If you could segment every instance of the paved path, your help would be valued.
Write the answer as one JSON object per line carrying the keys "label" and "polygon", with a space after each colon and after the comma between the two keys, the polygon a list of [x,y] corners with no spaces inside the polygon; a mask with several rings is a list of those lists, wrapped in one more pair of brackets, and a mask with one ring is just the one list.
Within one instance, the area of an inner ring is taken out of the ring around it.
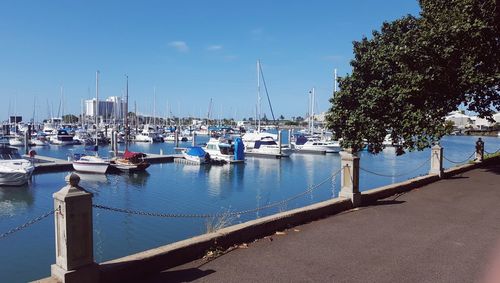
{"label": "paved path", "polygon": [[[151,278],[147,282],[301,282],[468,282],[483,281],[489,271],[494,270],[500,272],[500,163],[485,169],[476,169],[450,179],[443,180],[399,196],[379,201],[377,205],[360,208],[284,231],[284,235],[277,234],[236,249],[209,262],[200,260],[165,271]],[[496,258],[496,268],[488,268],[494,264]],[[499,276],[495,282],[500,282]]]}

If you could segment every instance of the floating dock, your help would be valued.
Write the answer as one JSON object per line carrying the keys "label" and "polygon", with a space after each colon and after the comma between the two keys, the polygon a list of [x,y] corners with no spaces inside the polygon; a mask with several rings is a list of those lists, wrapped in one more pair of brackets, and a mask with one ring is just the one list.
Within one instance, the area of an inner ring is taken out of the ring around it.
{"label": "floating dock", "polygon": [[[55,158],[44,156],[37,155],[33,160],[35,168],[34,173],[36,174],[52,172],[59,172],[70,171],[74,170],[73,166],[71,161]],[[146,153],[147,156],[143,159],[152,164],[167,163],[174,162],[174,158],[179,158],[183,156],[179,154],[169,155],[163,155]],[[25,159],[31,160],[28,155],[24,155]]]}

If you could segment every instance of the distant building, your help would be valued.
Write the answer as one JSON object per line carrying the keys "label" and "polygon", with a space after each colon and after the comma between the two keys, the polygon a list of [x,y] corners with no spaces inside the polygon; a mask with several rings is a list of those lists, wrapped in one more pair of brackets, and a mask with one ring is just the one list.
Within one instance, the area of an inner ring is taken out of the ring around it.
{"label": "distant building", "polygon": [[445,117],[445,121],[450,121],[454,123],[454,127],[458,128],[459,129],[464,129],[473,125],[473,123],[471,117],[460,112],[456,111],[454,111],[449,114],[449,115]]}
{"label": "distant building", "polygon": [[[108,120],[112,119],[119,120],[125,117],[126,102],[122,100],[122,98],[117,96],[108,97],[106,100],[99,100],[99,104],[97,116],[101,117]],[[96,117],[96,98],[89,100],[85,100],[85,115],[88,117]]]}

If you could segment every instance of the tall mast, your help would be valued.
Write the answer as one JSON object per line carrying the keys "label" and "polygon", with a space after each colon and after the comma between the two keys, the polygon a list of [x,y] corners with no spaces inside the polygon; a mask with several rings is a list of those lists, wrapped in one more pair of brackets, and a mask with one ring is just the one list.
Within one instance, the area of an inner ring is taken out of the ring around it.
{"label": "tall mast", "polygon": [[260,86],[260,60],[257,60],[257,91],[258,97],[257,106],[257,112],[256,114],[258,122],[258,132],[260,132],[261,124],[261,119],[260,121],[261,113],[261,105]]}
{"label": "tall mast", "polygon": [[99,71],[96,71],[96,104],[95,123],[95,128],[96,126],[95,133],[95,144],[97,147],[98,143],[98,136],[97,138],[98,124],[99,106],[99,100],[98,96],[99,92]]}
{"label": "tall mast", "polygon": [[129,133],[128,114],[128,75],[126,75],[126,92],[125,111],[125,151],[129,150],[128,149],[128,137]]}
{"label": "tall mast", "polygon": [[311,130],[310,128],[311,134],[314,134],[314,107],[315,93],[315,89],[313,86],[312,90],[311,101],[311,112],[310,116],[311,122]]}
{"label": "tall mast", "polygon": [[154,87],[154,96],[153,111],[153,123],[156,131],[156,87]]}

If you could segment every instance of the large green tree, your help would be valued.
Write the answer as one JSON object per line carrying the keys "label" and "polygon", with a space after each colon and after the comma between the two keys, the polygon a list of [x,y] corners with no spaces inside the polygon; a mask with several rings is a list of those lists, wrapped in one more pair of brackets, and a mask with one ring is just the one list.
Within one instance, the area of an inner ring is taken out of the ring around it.
{"label": "large green tree", "polygon": [[448,129],[444,122],[444,116],[461,105],[483,117],[489,117],[500,108],[500,39],[499,16],[500,12],[495,0],[420,0],[421,12],[418,17],[408,15],[397,20],[384,23],[380,31],[374,31],[371,38],[364,38],[354,43],[354,58],[351,62],[353,72],[339,79],[340,90],[331,99],[332,106],[327,116],[328,127],[343,139],[343,146],[358,150],[366,141],[369,145],[369,150],[376,153],[383,149],[382,142],[388,131],[395,142],[401,142],[404,149],[422,149],[428,147],[447,133]]}

